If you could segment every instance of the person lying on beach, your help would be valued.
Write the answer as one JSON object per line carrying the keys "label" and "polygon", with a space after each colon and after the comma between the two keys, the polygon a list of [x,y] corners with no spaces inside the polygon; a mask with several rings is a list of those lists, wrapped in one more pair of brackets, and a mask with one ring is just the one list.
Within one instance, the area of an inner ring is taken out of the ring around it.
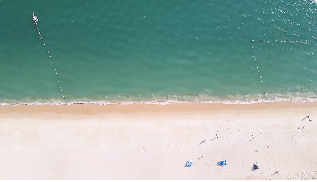
{"label": "person lying on beach", "polygon": [[217,134],[215,135],[217,136],[210,140],[212,141],[216,139],[217,138],[218,138]]}
{"label": "person lying on beach", "polygon": [[306,120],[304,119],[308,118],[310,121],[309,116],[304,117],[301,121]]}
{"label": "person lying on beach", "polygon": [[201,142],[200,142],[199,146],[200,145],[206,142],[206,140],[204,140]]}
{"label": "person lying on beach", "polygon": [[199,160],[205,156],[202,156],[197,159]]}

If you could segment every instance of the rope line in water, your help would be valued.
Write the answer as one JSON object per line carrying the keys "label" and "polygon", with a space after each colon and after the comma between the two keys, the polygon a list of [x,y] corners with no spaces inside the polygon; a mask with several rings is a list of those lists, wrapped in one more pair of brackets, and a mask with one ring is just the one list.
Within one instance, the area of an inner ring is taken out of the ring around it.
{"label": "rope line in water", "polygon": [[263,81],[262,78],[262,74],[261,76],[260,71],[257,59],[254,52],[254,42],[265,43],[294,43],[307,44],[310,42],[307,40],[283,40],[285,41],[274,40],[270,41],[260,40],[259,41],[251,40],[252,52],[252,58],[254,59],[255,63],[259,78],[262,88],[262,91],[265,99],[267,100],[266,93],[264,87]]}
{"label": "rope line in water", "polygon": [[[34,25],[36,29],[36,30],[38,33],[41,41],[43,41],[43,46],[47,46],[46,45],[44,41],[40,31],[38,27],[38,19],[36,15],[35,15],[33,11],[33,17]],[[59,84],[59,86],[62,96],[65,102],[66,99],[64,95],[64,94],[61,84],[59,76],[57,72],[57,68],[54,69],[58,84]],[[50,58],[52,58],[52,57],[49,50],[47,50],[47,52]]]}
{"label": "rope line in water", "polygon": [[[266,43],[297,43],[304,44],[308,44],[309,41],[307,40],[283,40],[285,41],[274,40],[270,41],[260,40],[257,42]],[[251,42],[255,42],[253,39]]]}
{"label": "rope line in water", "polygon": [[[253,59],[254,59],[258,74],[259,78],[262,88],[263,94],[265,99],[268,99],[266,98],[266,94],[265,92],[263,83],[261,74],[260,73],[259,67],[258,64],[256,57],[254,53],[254,43],[253,45],[254,40],[251,41],[252,47],[252,55]],[[261,42],[261,41],[262,40],[258,41]]]}

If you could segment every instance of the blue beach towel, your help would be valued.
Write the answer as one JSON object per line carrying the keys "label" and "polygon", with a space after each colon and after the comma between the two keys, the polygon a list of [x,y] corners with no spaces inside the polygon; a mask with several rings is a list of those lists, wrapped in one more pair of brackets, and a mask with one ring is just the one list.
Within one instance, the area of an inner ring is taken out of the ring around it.
{"label": "blue beach towel", "polygon": [[221,166],[226,166],[227,164],[226,160],[222,161],[220,161],[219,164]]}
{"label": "blue beach towel", "polygon": [[191,161],[187,161],[186,164],[187,167],[191,167],[193,164],[193,162]]}

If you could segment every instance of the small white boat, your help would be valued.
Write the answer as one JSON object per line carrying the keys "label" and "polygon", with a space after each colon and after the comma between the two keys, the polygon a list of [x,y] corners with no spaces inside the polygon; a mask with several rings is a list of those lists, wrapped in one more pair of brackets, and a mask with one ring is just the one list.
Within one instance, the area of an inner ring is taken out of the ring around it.
{"label": "small white boat", "polygon": [[34,13],[33,11],[33,20],[36,24],[38,22],[38,18],[37,17]]}

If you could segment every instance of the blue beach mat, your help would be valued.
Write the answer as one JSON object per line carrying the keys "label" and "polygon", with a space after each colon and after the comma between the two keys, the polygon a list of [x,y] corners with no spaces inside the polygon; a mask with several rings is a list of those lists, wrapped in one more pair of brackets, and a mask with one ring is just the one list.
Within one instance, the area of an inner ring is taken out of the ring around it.
{"label": "blue beach mat", "polygon": [[218,165],[221,166],[226,166],[227,164],[226,160],[218,162]]}
{"label": "blue beach mat", "polygon": [[191,161],[187,161],[186,164],[187,167],[191,167],[194,163]]}

